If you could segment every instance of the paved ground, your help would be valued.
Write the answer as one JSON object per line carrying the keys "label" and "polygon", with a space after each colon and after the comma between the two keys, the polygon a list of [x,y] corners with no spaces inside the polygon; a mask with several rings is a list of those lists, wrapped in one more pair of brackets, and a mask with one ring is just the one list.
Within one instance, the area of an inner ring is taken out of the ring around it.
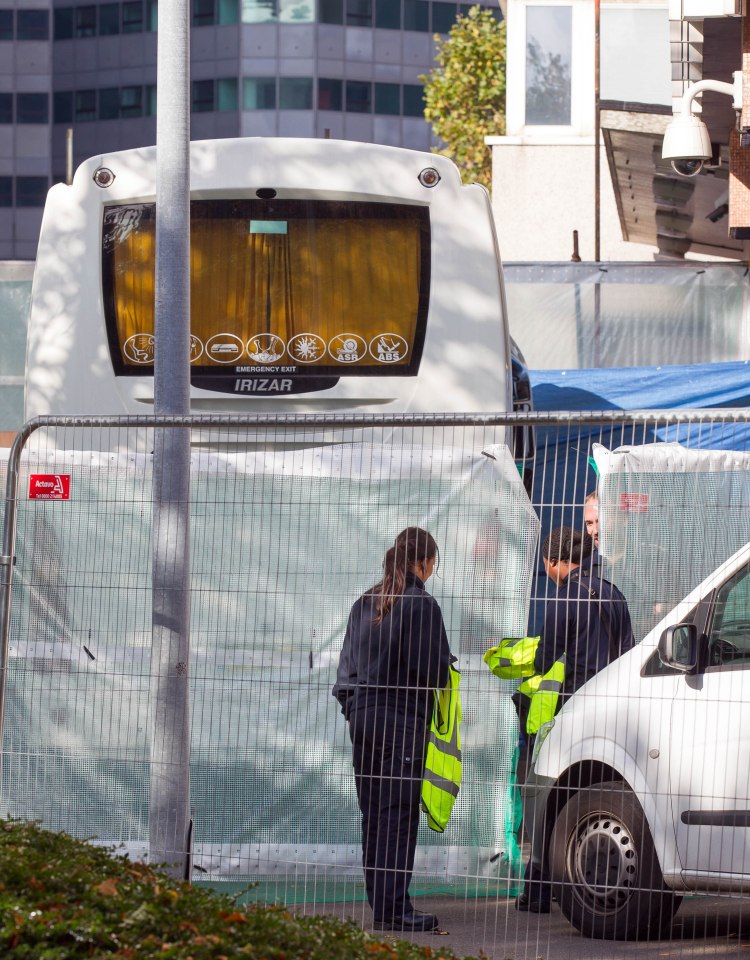
{"label": "paved ground", "polygon": [[[492,960],[609,960],[712,957],[717,958],[750,958],[750,899],[690,898],[684,900],[675,918],[670,938],[661,941],[625,943],[595,941],[584,938],[567,924],[556,905],[548,916],[520,914],[514,910],[512,901],[505,899],[484,899],[467,901],[444,897],[424,897],[417,902],[418,908],[435,912],[439,916],[441,934],[374,934],[380,939],[396,937],[436,948],[448,946],[460,957],[479,957],[483,954]],[[300,912],[315,912],[350,918],[372,933],[371,914],[366,904],[350,902],[299,908]]]}

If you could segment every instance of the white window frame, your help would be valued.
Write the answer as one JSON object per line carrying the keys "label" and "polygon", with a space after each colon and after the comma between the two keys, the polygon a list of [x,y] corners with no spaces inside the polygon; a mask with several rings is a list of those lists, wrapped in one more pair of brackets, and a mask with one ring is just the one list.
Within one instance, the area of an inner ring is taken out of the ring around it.
{"label": "white window frame", "polygon": [[[506,107],[506,136],[546,142],[568,141],[572,138],[594,137],[594,0],[508,0],[507,13],[507,84]],[[532,6],[550,7],[555,6],[571,7],[572,11],[571,24],[571,122],[567,125],[527,125],[525,116],[526,100],[526,9]]]}

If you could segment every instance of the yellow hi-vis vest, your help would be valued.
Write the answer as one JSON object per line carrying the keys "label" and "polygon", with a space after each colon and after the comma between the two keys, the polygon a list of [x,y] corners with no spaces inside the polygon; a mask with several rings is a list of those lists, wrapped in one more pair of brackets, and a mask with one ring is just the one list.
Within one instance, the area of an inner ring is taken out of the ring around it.
{"label": "yellow hi-vis vest", "polygon": [[526,637],[517,639],[511,638],[504,639],[497,647],[492,648],[485,653],[484,660],[492,672],[502,679],[525,678],[518,688],[518,692],[529,697],[531,702],[527,718],[526,729],[527,734],[536,734],[542,725],[553,718],[556,712],[565,677],[565,655],[561,656],[544,675],[536,674],[534,666],[535,655],[540,637]]}
{"label": "yellow hi-vis vest", "polygon": [[443,690],[435,691],[432,717],[427,741],[421,799],[422,810],[426,813],[428,826],[433,830],[442,833],[447,825],[460,787],[462,767],[460,737],[461,705],[459,688],[460,674],[451,664],[449,668],[449,683]]}

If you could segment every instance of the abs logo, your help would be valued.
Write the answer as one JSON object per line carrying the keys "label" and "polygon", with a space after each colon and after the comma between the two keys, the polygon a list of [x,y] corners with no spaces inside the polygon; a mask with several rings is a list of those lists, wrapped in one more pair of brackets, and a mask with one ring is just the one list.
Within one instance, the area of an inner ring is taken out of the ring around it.
{"label": "abs logo", "polygon": [[369,351],[372,357],[382,363],[390,364],[399,362],[405,358],[408,352],[408,345],[405,339],[399,335],[391,333],[383,333],[374,338],[369,345]]}

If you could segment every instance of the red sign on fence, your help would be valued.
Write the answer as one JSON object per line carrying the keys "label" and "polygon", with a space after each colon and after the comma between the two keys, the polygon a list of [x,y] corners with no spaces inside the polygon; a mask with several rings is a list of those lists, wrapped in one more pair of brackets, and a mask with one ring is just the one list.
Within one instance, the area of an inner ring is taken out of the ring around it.
{"label": "red sign on fence", "polygon": [[619,501],[620,509],[622,511],[638,513],[644,513],[648,512],[649,506],[649,495],[644,493],[621,493]]}
{"label": "red sign on fence", "polygon": [[28,499],[61,500],[68,500],[70,496],[70,475],[30,474]]}

